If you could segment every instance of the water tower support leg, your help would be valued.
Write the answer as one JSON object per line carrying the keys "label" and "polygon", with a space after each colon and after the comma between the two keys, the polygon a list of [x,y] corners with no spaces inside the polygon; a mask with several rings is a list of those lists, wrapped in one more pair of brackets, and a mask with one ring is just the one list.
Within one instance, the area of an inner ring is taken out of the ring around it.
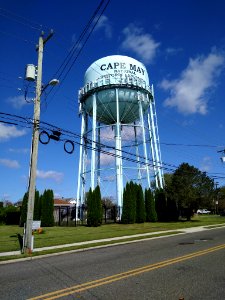
{"label": "water tower support leg", "polygon": [[143,101],[139,100],[139,113],[141,125],[142,130],[143,142],[143,147],[145,160],[145,164],[147,179],[148,185],[150,189],[150,183],[149,166],[148,156],[146,142],[145,130],[143,114],[142,102]]}
{"label": "water tower support leg", "polygon": [[155,149],[156,158],[157,172],[157,180],[158,178],[160,188],[163,188],[163,174],[162,165],[160,148],[159,143],[159,139],[157,121],[157,117],[155,108],[154,89],[152,84],[152,91],[153,99],[150,103],[150,112],[152,120],[152,125],[153,141]]}
{"label": "water tower support leg", "polygon": [[116,109],[117,117],[115,129],[115,144],[116,148],[115,152],[116,156],[116,172],[117,192],[117,202],[120,209],[121,207],[119,219],[120,218],[121,220],[122,208],[122,188],[123,184],[122,171],[122,164],[121,139],[121,127],[120,123],[119,106],[119,100],[118,89],[116,89]]}
{"label": "water tower support leg", "polygon": [[133,125],[134,131],[135,140],[136,156],[137,162],[138,176],[138,180],[139,184],[141,184],[141,180],[142,178],[141,173],[141,169],[140,160],[139,151],[137,137],[137,130],[136,123],[135,121]]}
{"label": "water tower support leg", "polygon": [[154,177],[156,189],[160,188],[159,187],[157,177],[157,172],[155,154],[155,149],[153,140],[152,131],[152,121],[151,116],[148,110],[148,128],[150,144],[151,151],[153,163],[153,167]]}
{"label": "water tower support leg", "polygon": [[[84,119],[84,115],[82,112],[81,118],[82,116],[81,125],[81,130],[80,147],[79,163],[78,172],[77,190],[77,209],[81,204],[81,193],[80,195],[81,189],[81,178],[82,174],[81,173],[83,158],[83,151],[84,137],[83,139],[84,131],[84,126],[85,122]],[[78,218],[78,208],[76,213],[77,215],[76,217]]]}
{"label": "water tower support leg", "polygon": [[91,165],[91,186],[92,192],[95,188],[95,180],[96,162],[96,110],[97,112],[96,105],[96,94],[94,93],[92,97],[93,97],[93,117],[92,134],[92,148]]}
{"label": "water tower support leg", "polygon": [[86,112],[84,115],[84,126],[83,143],[83,152],[82,169],[82,173],[81,177],[82,181],[81,198],[81,204],[84,204],[85,195],[86,189],[85,184],[86,186],[86,173],[87,155],[87,140],[88,122],[88,116]]}
{"label": "water tower support leg", "polygon": [[100,161],[101,157],[100,152],[101,148],[100,143],[101,142],[100,137],[100,123],[98,123],[98,138],[97,136],[98,140],[98,147],[97,145],[98,151],[98,157],[97,172],[97,184],[100,188]]}

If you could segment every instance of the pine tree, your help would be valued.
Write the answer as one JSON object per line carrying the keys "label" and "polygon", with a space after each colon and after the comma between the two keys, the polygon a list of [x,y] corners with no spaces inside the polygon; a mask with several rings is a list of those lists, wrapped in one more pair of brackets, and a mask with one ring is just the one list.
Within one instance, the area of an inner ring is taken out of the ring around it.
{"label": "pine tree", "polygon": [[93,227],[100,226],[102,223],[102,209],[101,194],[99,186],[97,186],[93,191],[90,189],[87,196],[87,225],[90,226],[95,226]]}
{"label": "pine tree", "polygon": [[54,210],[54,195],[52,190],[45,190],[42,196],[41,213],[41,225],[44,227],[49,227],[54,226],[54,214],[53,216]]}
{"label": "pine tree", "polygon": [[125,189],[124,187],[123,196],[123,206],[121,219],[121,223],[126,224],[128,224],[129,216],[129,202],[127,198],[127,183]]}
{"label": "pine tree", "polygon": [[144,223],[145,221],[145,206],[143,192],[141,185],[136,185],[136,217],[136,223]]}
{"label": "pine tree", "polygon": [[103,213],[101,197],[100,187],[97,184],[97,188],[96,186],[94,193],[96,209],[95,211],[96,211],[97,226],[100,226],[102,223],[102,219]]}
{"label": "pine tree", "polygon": [[157,220],[157,214],[155,208],[155,203],[153,195],[150,189],[146,189],[145,192],[145,203],[146,217],[146,221],[149,222],[156,222]]}
{"label": "pine tree", "polygon": [[87,226],[95,226],[93,225],[94,223],[94,198],[93,200],[94,196],[93,193],[90,187],[88,194],[87,195]]}
{"label": "pine tree", "polygon": [[22,226],[23,228],[24,224],[25,222],[26,224],[27,217],[27,213],[28,197],[28,193],[27,191],[24,195],[22,202],[21,212],[20,221],[20,226]]}
{"label": "pine tree", "polygon": [[130,206],[130,223],[135,223],[136,221],[136,209],[137,193],[138,189],[137,184],[133,183],[133,181],[130,181],[130,183],[128,183],[129,188],[130,186],[129,192],[130,192],[129,196]]}
{"label": "pine tree", "polygon": [[33,220],[40,220],[40,200],[39,193],[36,189],[35,194],[35,198],[34,207],[34,211]]}
{"label": "pine tree", "polygon": [[133,182],[128,183],[128,181],[125,188],[124,187],[123,198],[123,208],[121,220],[121,223],[126,224],[130,224],[135,223],[136,217],[136,205],[135,188]]}

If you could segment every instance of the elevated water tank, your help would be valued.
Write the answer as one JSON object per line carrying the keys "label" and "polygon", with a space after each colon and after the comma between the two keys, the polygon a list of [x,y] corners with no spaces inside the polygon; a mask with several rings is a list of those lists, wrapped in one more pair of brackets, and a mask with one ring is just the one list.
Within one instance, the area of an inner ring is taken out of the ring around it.
{"label": "elevated water tank", "polygon": [[83,109],[92,117],[92,104],[93,102],[92,95],[95,94],[97,107],[97,120],[105,124],[114,124],[117,118],[116,105],[116,89],[118,90],[119,106],[119,119],[122,124],[128,124],[133,122],[139,118],[139,100],[143,101],[142,102],[143,113],[147,110],[149,103],[152,98],[151,90],[149,86],[149,79],[147,71],[144,65],[140,62],[130,57],[118,55],[113,55],[102,58],[92,63],[85,73],[84,82],[84,87],[79,90],[79,100],[82,104]]}

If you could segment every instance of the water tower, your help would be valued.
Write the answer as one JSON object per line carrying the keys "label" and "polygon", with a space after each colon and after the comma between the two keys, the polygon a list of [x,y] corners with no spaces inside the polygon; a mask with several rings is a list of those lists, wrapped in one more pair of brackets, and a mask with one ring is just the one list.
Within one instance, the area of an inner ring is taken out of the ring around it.
{"label": "water tower", "polygon": [[103,196],[108,177],[109,184],[108,195],[112,196],[117,200],[118,206],[122,206],[123,187],[127,181],[132,180],[142,184],[143,188],[162,188],[164,183],[158,131],[153,86],[150,87],[148,75],[146,68],[141,62],[126,56],[114,55],[102,58],[96,61],[87,69],[84,79],[84,87],[79,90],[79,111],[81,118],[81,132],[79,166],[78,175],[77,197],[78,205],[84,202],[85,193],[91,188],[92,190],[99,184]]}

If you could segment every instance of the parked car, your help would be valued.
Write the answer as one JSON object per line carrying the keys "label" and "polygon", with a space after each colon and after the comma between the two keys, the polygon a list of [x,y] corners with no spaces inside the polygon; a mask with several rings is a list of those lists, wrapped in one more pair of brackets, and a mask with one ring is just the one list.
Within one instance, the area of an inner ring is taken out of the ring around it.
{"label": "parked car", "polygon": [[209,214],[212,212],[206,209],[198,209],[197,212],[197,214]]}

